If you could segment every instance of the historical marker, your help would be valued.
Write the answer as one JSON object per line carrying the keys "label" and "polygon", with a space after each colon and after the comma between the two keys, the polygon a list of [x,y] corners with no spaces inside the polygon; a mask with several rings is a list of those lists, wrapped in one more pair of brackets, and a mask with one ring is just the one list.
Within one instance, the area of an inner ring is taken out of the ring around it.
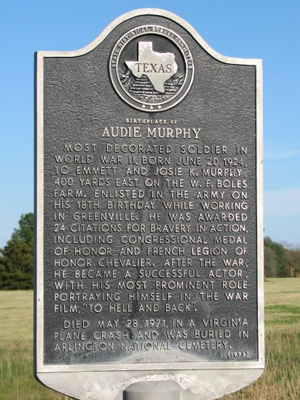
{"label": "historical marker", "polygon": [[156,382],[155,389],[175,394],[177,388],[183,399],[215,399],[246,386],[261,375],[264,365],[263,321],[262,142],[261,61],[224,57],[212,50],[192,27],[175,15],[161,10],[144,9],[128,13],[113,22],[86,48],[71,52],[37,52],[37,177],[36,214],[37,218],[36,353],[36,375],[48,387],[79,399],[109,400],[140,397]]}

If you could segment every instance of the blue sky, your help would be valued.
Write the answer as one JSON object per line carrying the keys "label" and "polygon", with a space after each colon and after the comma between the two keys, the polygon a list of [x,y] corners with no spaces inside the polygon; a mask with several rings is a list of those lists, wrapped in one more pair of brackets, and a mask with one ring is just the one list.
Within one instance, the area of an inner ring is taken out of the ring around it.
{"label": "blue sky", "polygon": [[0,158],[1,177],[0,218],[0,247],[4,246],[18,222],[20,215],[33,210],[33,125],[34,115],[33,106],[34,70],[33,66],[34,52],[38,50],[73,50],[86,46],[114,19],[125,12],[138,8],[150,7],[164,9],[174,12],[191,24],[214,50],[226,56],[246,58],[262,58],[264,69],[264,162],[265,234],[277,241],[285,241],[299,246],[300,206],[300,107],[299,96],[300,90],[299,67],[300,63],[299,36],[300,1],[296,0],[276,1],[272,0],[213,0],[158,1],[80,0],[23,1],[9,0],[1,4],[1,58],[0,131],[1,135]]}

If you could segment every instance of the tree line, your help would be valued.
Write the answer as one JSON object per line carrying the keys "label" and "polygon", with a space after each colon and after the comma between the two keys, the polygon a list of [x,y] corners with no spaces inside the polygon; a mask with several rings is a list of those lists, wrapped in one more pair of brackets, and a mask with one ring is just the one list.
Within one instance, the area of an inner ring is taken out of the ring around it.
{"label": "tree line", "polygon": [[[4,248],[0,248],[0,290],[17,290],[32,289],[34,281],[34,217],[33,213],[28,213],[21,216],[19,223],[19,227],[15,229],[10,239]],[[273,241],[267,236],[264,241],[265,277],[300,277],[300,249],[290,249],[282,244]]]}
{"label": "tree line", "polygon": [[265,277],[300,277],[300,249],[290,249],[285,246],[284,245],[271,240],[271,238],[267,237],[264,240],[264,259]]}

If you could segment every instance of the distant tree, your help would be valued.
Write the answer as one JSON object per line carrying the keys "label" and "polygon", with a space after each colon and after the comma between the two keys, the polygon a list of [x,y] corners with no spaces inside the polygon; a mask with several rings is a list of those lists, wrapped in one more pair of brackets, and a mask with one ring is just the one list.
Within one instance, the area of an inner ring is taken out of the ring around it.
{"label": "distant tree", "polygon": [[280,245],[281,243],[285,249],[294,250],[300,250],[300,244],[297,244],[286,241],[280,241]]}
{"label": "distant tree", "polygon": [[24,215],[21,215],[21,217],[19,221],[19,229],[15,229],[14,234],[18,236],[19,237],[21,241],[28,243],[32,241],[34,237],[34,217],[33,213],[28,213]]}
{"label": "distant tree", "polygon": [[284,247],[280,244],[275,242],[273,242],[273,248],[276,253],[277,265],[277,269],[278,277],[284,277],[288,276],[288,271],[285,261],[284,254],[285,256],[285,251]]}
{"label": "distant tree", "polygon": [[33,266],[34,230],[34,217],[32,213],[27,213],[29,214],[22,215],[19,222],[19,228],[14,231],[10,240],[8,241],[6,246],[0,250],[0,289],[29,289],[33,288]]}
{"label": "distant tree", "polygon": [[274,250],[270,247],[269,246],[265,246],[264,257],[264,269],[265,277],[277,277],[277,267],[276,254]]}
{"label": "distant tree", "polygon": [[276,276],[280,277],[284,277],[288,276],[288,271],[287,267],[285,263],[285,250],[282,244],[276,243],[278,242],[274,242],[268,237],[266,237],[264,241],[265,245],[265,252],[267,248],[268,248],[272,249],[276,255],[276,269],[277,273]]}
{"label": "distant tree", "polygon": [[300,250],[287,250],[286,248],[284,256],[284,261],[288,271],[290,277],[295,277],[299,275],[300,273]]}

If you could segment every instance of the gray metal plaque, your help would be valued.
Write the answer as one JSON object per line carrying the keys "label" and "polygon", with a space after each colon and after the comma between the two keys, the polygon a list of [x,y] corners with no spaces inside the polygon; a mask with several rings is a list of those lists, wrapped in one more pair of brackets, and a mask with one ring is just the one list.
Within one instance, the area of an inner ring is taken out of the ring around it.
{"label": "gray metal plaque", "polygon": [[[263,337],[261,167],[261,61],[223,57],[211,49],[188,24],[172,14],[159,10],[140,10],[126,14],[115,21],[92,43],[82,50],[71,52],[37,52],[37,255],[37,299],[36,363],[37,375],[48,385],[75,397],[86,399],[79,389],[64,390],[52,382],[57,373],[68,372],[78,381],[85,379],[86,392],[92,393],[96,382],[107,382],[107,374],[114,374],[125,386],[144,379],[181,381],[179,371],[185,371],[186,376],[198,376],[195,371],[243,371],[246,377],[227,378],[236,385],[205,398],[214,398],[243,386],[252,380],[250,370],[256,370],[255,378],[261,373],[264,360]],[[118,398],[124,387],[109,397]]]}

